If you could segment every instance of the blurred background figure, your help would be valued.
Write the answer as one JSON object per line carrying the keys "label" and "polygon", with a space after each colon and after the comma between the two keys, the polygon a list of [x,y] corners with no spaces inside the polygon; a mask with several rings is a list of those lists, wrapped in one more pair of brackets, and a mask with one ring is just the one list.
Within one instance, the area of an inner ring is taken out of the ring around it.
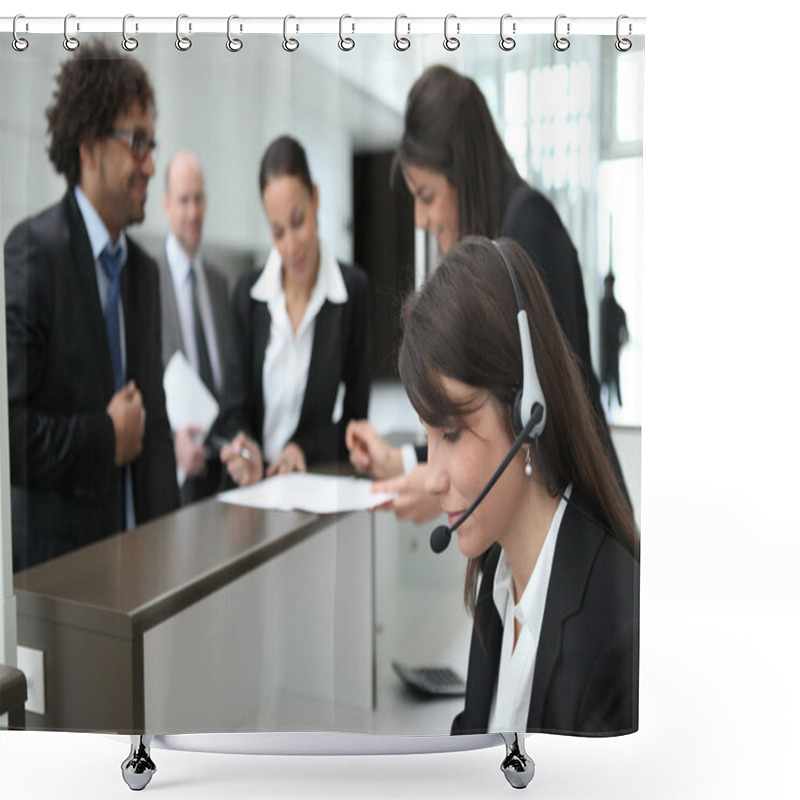
{"label": "blurred background figure", "polygon": [[[176,351],[181,350],[213,397],[220,403],[224,388],[224,357],[230,336],[230,312],[227,280],[220,270],[209,263],[200,250],[206,203],[204,176],[196,156],[182,150],[174,155],[167,167],[163,206],[170,230],[164,248],[156,258],[159,266],[162,314],[162,355],[165,368]],[[182,505],[202,499],[219,490],[223,476],[217,449],[207,443],[210,431],[189,423],[174,432],[174,447]]]}
{"label": "blurred background figure", "polygon": [[614,295],[615,276],[610,268],[604,279],[604,295],[601,301],[600,314],[600,382],[607,390],[607,405],[611,409],[613,393],[615,390],[618,403],[622,407],[622,402],[619,369],[619,357],[620,349],[628,341],[628,333],[625,310],[619,305]]}

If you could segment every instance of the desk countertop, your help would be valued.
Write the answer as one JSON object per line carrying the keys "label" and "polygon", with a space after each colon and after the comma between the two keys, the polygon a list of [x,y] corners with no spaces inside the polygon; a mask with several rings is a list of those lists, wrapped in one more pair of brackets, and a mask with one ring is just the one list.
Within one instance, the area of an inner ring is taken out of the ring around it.
{"label": "desk countertop", "polygon": [[15,575],[14,584],[19,614],[35,613],[39,617],[119,635],[132,635],[150,628],[315,533],[330,522],[331,517],[297,512],[273,512],[227,504],[211,498],[126,532],[118,534]]}

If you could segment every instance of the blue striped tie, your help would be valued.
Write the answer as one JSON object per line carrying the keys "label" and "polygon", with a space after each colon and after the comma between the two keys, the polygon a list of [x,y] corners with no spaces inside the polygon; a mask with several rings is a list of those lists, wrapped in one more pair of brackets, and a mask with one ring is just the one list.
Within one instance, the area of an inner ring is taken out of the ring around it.
{"label": "blue striped tie", "polygon": [[110,282],[107,296],[106,317],[106,327],[111,358],[115,392],[123,386],[125,377],[122,356],[121,331],[119,307],[120,287],[120,275],[123,264],[122,259],[123,252],[120,244],[112,250],[109,243],[101,252],[100,259],[103,269]]}
{"label": "blue striped tie", "polygon": [[[120,314],[120,275],[123,264],[122,260],[123,252],[121,244],[114,248],[107,244],[101,252],[100,261],[104,271],[110,282],[107,296],[106,315],[106,327],[111,358],[115,393],[122,387],[125,380],[122,352]],[[127,504],[126,500],[127,484],[130,479],[130,470],[127,466],[123,471],[121,518],[121,530],[127,530]]]}

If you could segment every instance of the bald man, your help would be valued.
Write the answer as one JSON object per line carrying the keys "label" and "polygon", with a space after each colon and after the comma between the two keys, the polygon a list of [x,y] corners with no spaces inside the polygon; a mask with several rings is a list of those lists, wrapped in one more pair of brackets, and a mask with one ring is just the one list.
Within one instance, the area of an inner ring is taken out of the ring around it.
{"label": "bald man", "polygon": [[[227,280],[221,272],[207,263],[201,252],[201,242],[206,200],[203,174],[197,158],[189,152],[181,151],[174,156],[167,167],[163,207],[170,229],[164,249],[158,256],[162,312],[162,350],[164,367],[177,350],[181,350],[216,399],[221,401],[224,379],[224,356],[229,334],[229,305]],[[182,505],[205,498],[219,490],[222,473],[218,455],[204,444],[210,432],[191,425],[174,432],[174,447]]]}

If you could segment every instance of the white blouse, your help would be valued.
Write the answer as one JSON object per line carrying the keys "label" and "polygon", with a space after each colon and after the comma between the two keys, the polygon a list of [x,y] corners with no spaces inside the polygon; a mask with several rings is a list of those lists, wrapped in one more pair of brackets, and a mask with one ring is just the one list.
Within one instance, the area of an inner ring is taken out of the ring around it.
{"label": "white blouse", "polygon": [[294,331],[288,314],[282,280],[281,257],[276,247],[272,249],[262,273],[251,289],[251,296],[254,300],[267,303],[270,311],[271,327],[263,365],[263,381],[264,413],[262,446],[265,460],[270,463],[277,458],[296,430],[299,422],[311,360],[316,316],[326,300],[338,304],[347,303],[348,296],[340,268],[325,244],[320,240],[320,263],[315,285],[298,329]]}
{"label": "white blouse", "polygon": [[[503,636],[498,677],[489,718],[488,732],[524,732],[527,726],[536,659],[550,577],[559,530],[568,502],[562,497],[555,513],[532,573],[518,603],[514,605],[511,567],[503,550],[500,554],[494,578],[493,599],[503,624]],[[520,622],[520,635],[514,647],[514,619]],[[573,487],[570,483],[564,497],[569,498]]]}

